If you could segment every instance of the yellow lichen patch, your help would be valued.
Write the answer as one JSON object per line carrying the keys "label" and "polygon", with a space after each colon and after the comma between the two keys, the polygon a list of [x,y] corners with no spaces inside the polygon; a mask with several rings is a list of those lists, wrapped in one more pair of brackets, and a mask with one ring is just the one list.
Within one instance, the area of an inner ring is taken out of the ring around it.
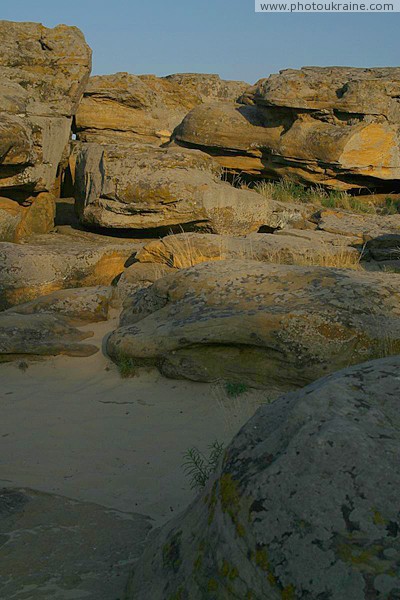
{"label": "yellow lichen patch", "polygon": [[207,588],[209,592],[214,592],[218,590],[218,583],[216,579],[212,578],[208,580]]}
{"label": "yellow lichen patch", "polygon": [[239,575],[238,569],[234,566],[229,564],[229,562],[224,559],[223,563],[220,569],[220,573],[222,577],[224,577],[232,581],[232,580],[236,579]]}
{"label": "yellow lichen patch", "polygon": [[219,480],[219,493],[222,511],[229,514],[236,527],[236,531],[239,537],[244,537],[245,533],[245,529],[238,519],[238,514],[240,507],[240,496],[237,483],[234,480],[231,475],[224,473]]}
{"label": "yellow lichen patch", "polygon": [[289,586],[285,586],[281,592],[281,596],[282,600],[295,600],[295,589],[293,585],[287,585]]}
{"label": "yellow lichen patch", "polygon": [[376,525],[384,525],[384,527],[387,523],[387,522],[382,515],[378,510],[374,509],[373,512],[373,523]]}
{"label": "yellow lichen patch", "polygon": [[267,577],[269,582],[271,586],[277,586],[277,581],[272,569],[272,568],[268,559],[267,551],[263,548],[264,549],[257,549],[254,555],[255,561],[260,568],[267,573]]}
{"label": "yellow lichen patch", "polygon": [[337,552],[340,559],[349,564],[361,572],[376,575],[388,572],[390,568],[390,564],[386,561],[382,560],[380,556],[383,550],[383,546],[376,544],[364,549],[355,546],[349,543],[342,543],[337,547]]}

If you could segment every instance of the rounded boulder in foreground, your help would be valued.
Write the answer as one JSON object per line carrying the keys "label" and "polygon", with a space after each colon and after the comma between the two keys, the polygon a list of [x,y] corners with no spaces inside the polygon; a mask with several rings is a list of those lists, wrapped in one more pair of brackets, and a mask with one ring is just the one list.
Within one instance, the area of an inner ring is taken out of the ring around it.
{"label": "rounded boulder in foreground", "polygon": [[236,436],[227,449],[219,472],[187,510],[164,527],[152,540],[135,568],[128,586],[127,598],[161,600],[245,599],[292,600],[394,600],[400,598],[400,356],[362,364],[339,372],[316,382],[297,392],[284,395],[272,404],[262,406]]}

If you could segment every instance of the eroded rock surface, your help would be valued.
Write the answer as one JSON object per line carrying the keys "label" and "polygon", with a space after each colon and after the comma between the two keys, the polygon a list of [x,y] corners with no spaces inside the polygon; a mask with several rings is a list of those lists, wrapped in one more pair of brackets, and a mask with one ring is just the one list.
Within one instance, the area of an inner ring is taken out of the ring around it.
{"label": "eroded rock surface", "polygon": [[398,466],[400,447],[399,393],[400,389],[399,371],[400,361],[398,356],[356,366],[320,380],[300,391],[283,396],[271,404],[264,404],[236,436],[228,447],[216,476],[185,512],[166,525],[150,543],[144,554],[134,567],[126,598],[138,600],[176,598],[187,600],[242,598],[281,600],[303,598],[340,600],[395,599],[400,592],[400,516],[398,500],[400,473]]}
{"label": "eroded rock surface", "polygon": [[238,189],[220,180],[218,165],[205,153],[179,148],[159,148],[155,146],[135,144],[119,145],[89,144],[76,145],[76,161],[74,166],[75,192],[80,219],[83,224],[122,229],[163,229],[166,233],[172,228],[186,228],[212,231],[218,233],[234,233],[243,234],[258,230],[262,226],[278,228],[303,218],[302,212],[297,207],[294,211],[264,198],[256,192]]}
{"label": "eroded rock surface", "polygon": [[0,164],[0,191],[8,196],[54,190],[58,167],[63,158],[70,138],[71,121],[88,80],[91,66],[91,52],[78,28],[62,25],[49,29],[38,23],[15,23],[1,20],[0,29],[2,48],[0,63],[1,84],[0,89],[0,129],[1,133]]}
{"label": "eroded rock surface", "polygon": [[44,192],[26,200],[23,205],[9,198],[0,198],[0,241],[9,241],[17,243],[28,238],[33,235],[38,234],[45,234],[51,232],[54,228],[55,210],[56,212],[55,200],[52,194]]}
{"label": "eroded rock surface", "polygon": [[74,327],[68,318],[60,315],[50,314],[20,314],[9,311],[2,311],[0,315],[0,362],[15,360],[20,358],[50,356],[61,354],[72,356],[90,356],[99,350],[97,346],[79,342],[92,336],[93,332],[81,331]]}
{"label": "eroded rock surface", "polygon": [[25,315],[40,314],[59,314],[68,317],[70,321],[77,324],[107,320],[112,296],[112,288],[109,286],[96,286],[92,287],[87,287],[58,290],[47,295],[38,298],[27,303],[19,304],[8,310],[7,314],[12,312]]}
{"label": "eroded rock surface", "polygon": [[235,101],[249,86],[243,82],[221,80],[218,75],[188,74],[178,74],[160,78],[150,75],[137,76],[126,73],[117,73],[112,75],[95,76],[90,79],[75,119],[78,139],[87,142],[112,143],[139,142],[161,144],[169,141],[174,129],[194,106],[214,100],[226,100]]}
{"label": "eroded rock surface", "polygon": [[260,81],[243,95],[241,104],[196,106],[184,119],[175,136],[179,143],[204,150],[216,156],[221,165],[231,170],[273,178],[286,176],[307,184],[321,184],[335,189],[368,188],[389,188],[400,179],[400,112],[398,98],[400,87],[400,68],[380,68],[364,69],[341,67],[306,67],[299,70],[288,69]]}
{"label": "eroded rock surface", "polygon": [[45,236],[39,236],[29,244],[0,243],[0,268],[1,272],[0,291],[0,308],[3,309],[35,299],[61,289],[102,285],[110,285],[114,278],[122,273],[129,260],[133,256],[140,245],[120,240],[88,241],[83,235],[83,239],[57,234]]}
{"label": "eroded rock surface", "polygon": [[266,386],[277,381],[295,385],[304,385],[325,374],[354,363],[400,351],[400,276],[326,268],[278,265],[246,260],[227,260],[205,263],[165,276],[150,287],[132,296],[121,316],[121,326],[108,339],[107,350],[114,359],[129,357],[141,364],[156,364],[166,376],[204,381],[221,379],[243,382],[255,386]]}

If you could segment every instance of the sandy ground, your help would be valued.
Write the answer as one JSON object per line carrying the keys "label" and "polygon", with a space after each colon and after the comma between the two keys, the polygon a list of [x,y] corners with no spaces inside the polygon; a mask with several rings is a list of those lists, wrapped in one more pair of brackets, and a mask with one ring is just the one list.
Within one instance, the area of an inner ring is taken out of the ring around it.
{"label": "sandy ground", "polygon": [[[132,511],[151,516],[155,525],[161,524],[186,506],[194,494],[182,469],[183,454],[189,447],[196,446],[204,450],[215,440],[226,443],[267,396],[265,392],[248,392],[235,399],[228,398],[223,386],[165,379],[155,370],[141,372],[134,378],[122,379],[112,362],[100,350],[96,355],[86,358],[57,357],[37,362],[30,362],[24,371],[16,363],[0,364],[0,398],[1,410],[0,433],[0,486],[26,487],[104,506],[123,511]],[[92,341],[100,346],[105,334],[116,326],[113,321],[83,328],[96,331]]]}

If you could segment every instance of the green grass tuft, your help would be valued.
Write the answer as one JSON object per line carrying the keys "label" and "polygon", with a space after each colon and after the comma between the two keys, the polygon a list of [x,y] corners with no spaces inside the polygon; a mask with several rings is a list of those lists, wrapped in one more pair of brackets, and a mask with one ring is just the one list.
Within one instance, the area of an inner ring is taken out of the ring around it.
{"label": "green grass tuft", "polygon": [[245,383],[235,382],[226,382],[225,385],[225,390],[227,394],[228,397],[235,398],[247,392],[248,391],[248,387]]}

